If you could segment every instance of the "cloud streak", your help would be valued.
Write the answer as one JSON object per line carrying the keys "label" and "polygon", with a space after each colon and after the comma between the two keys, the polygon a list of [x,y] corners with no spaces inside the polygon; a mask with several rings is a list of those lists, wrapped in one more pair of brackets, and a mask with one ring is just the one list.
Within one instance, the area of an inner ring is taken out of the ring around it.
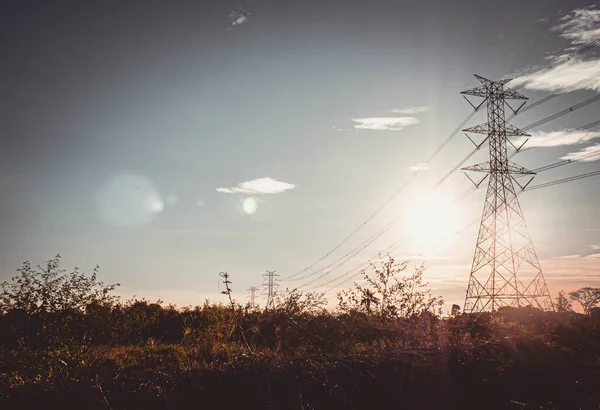
{"label": "cloud streak", "polygon": [[429,170],[430,168],[429,164],[425,163],[418,163],[418,164],[410,166],[409,167],[410,170],[415,172]]}
{"label": "cloud streak", "polygon": [[406,114],[404,115],[415,114],[425,112],[429,110],[429,107],[425,106],[418,106],[416,107],[412,107],[401,109],[393,109],[392,112],[398,114]]}
{"label": "cloud streak", "polygon": [[295,188],[296,184],[287,183],[268,177],[264,177],[248,181],[240,182],[237,186],[229,188],[223,187],[217,188],[216,191],[220,193],[231,194],[244,194],[248,195],[261,194],[278,194]]}
{"label": "cloud streak", "polygon": [[584,44],[594,40],[600,37],[600,11],[594,7],[588,7],[590,8],[576,9],[567,14],[560,19],[561,23],[552,28],[553,31],[559,31],[561,37],[568,39],[573,44]]}
{"label": "cloud streak", "polygon": [[519,137],[512,141],[518,146],[527,141],[526,147],[551,147],[582,144],[593,140],[600,137],[600,131],[575,131],[571,129],[562,129],[564,130],[548,132],[542,131],[531,132],[531,137]]}
{"label": "cloud streak", "polygon": [[600,77],[594,75],[600,71],[600,59],[585,60],[575,59],[563,65],[562,65],[543,75],[536,77],[542,69],[533,72],[519,77],[515,79],[511,82],[511,86],[517,86],[525,83],[525,87],[532,90],[536,90],[554,92],[561,92],[580,90],[600,90]]}
{"label": "cloud streak", "polygon": [[[543,75],[537,76],[544,68],[540,69],[528,74],[520,76],[512,81],[510,85],[519,85],[525,83],[525,87],[532,90],[536,90],[556,92],[566,92],[578,90],[591,90],[600,91],[600,78],[593,75],[600,71],[600,59],[594,58],[585,60],[576,58],[558,67]],[[558,35],[568,40],[574,46],[564,51],[573,51],[579,46],[595,40],[600,37],[600,10],[593,7],[573,10],[559,19],[559,23],[550,30],[560,33]],[[557,61],[567,55],[550,56],[550,61]]]}
{"label": "cloud streak", "polygon": [[576,152],[572,152],[560,158],[562,160],[577,160],[581,162],[591,162],[595,161],[600,160],[600,144],[595,144],[597,145],[590,146]]}
{"label": "cloud streak", "polygon": [[373,117],[369,118],[361,118],[353,119],[355,129],[361,129],[383,131],[399,131],[410,125],[418,124],[420,122],[417,118],[411,117]]}

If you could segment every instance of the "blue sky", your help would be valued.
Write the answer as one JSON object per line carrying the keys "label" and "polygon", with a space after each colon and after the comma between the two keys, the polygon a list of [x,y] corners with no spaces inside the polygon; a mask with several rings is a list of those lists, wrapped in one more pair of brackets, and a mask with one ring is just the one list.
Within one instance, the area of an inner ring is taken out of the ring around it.
{"label": "blue sky", "polygon": [[[40,263],[61,252],[65,266],[90,270],[99,263],[103,281],[121,283],[120,293],[182,304],[200,303],[206,297],[219,299],[218,271],[229,270],[238,299],[244,298],[246,287],[260,284],[266,268],[287,277],[311,265],[367,219],[424,162],[471,110],[459,92],[478,85],[474,73],[493,79],[516,77],[515,86],[571,50],[600,37],[600,8],[587,1],[527,1],[486,2],[458,1],[199,2],[195,1],[57,2],[3,2],[0,25],[4,63],[0,68],[2,141],[0,168],[0,280],[9,279],[24,260]],[[400,223],[326,278],[339,276],[397,240],[403,240],[394,257],[428,265],[426,276],[437,294],[462,305],[475,243],[477,223],[453,234],[482,213],[483,189],[455,205],[431,206],[452,201],[471,184],[459,171],[434,191],[431,187],[473,148],[464,135],[458,134],[431,163],[421,167],[409,187],[333,254],[314,267],[318,269],[351,250],[395,217],[403,217]],[[591,178],[522,194],[520,201],[552,293],[600,283],[600,245],[599,179]],[[512,123],[520,128],[595,95],[600,88],[600,61],[596,48],[520,89],[532,102],[587,77],[591,81],[515,118]],[[530,169],[597,150],[600,134],[597,127],[517,155],[514,161]],[[530,146],[543,145],[550,134],[598,121],[598,102],[531,130]],[[599,156],[540,174],[534,184],[598,169]],[[487,154],[483,149],[465,165],[482,162]],[[282,287],[300,285],[302,281],[281,283]],[[486,121],[482,113],[471,124]]]}

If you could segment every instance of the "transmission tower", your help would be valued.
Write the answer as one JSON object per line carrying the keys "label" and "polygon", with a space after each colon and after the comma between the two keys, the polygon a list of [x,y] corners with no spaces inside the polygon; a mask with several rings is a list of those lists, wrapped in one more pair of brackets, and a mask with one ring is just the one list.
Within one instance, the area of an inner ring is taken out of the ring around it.
{"label": "transmission tower", "polygon": [[266,297],[266,302],[265,309],[273,308],[275,303],[274,297],[279,284],[276,283],[277,279],[280,275],[275,273],[277,271],[270,271],[266,270],[267,273],[262,275],[265,280],[265,283],[263,283],[263,290]]}
{"label": "transmission tower", "polygon": [[259,288],[256,286],[252,286],[247,289],[248,293],[249,291],[249,296],[250,307],[253,308],[256,306],[257,306],[256,301],[256,293]]}
{"label": "transmission tower", "polygon": [[[525,103],[528,98],[505,86],[510,79],[498,81],[492,81],[476,75],[482,85],[461,93],[476,110],[487,102],[487,123],[462,130],[467,133],[475,133],[488,135],[479,145],[469,138],[479,149],[487,140],[489,144],[489,161],[461,169],[488,173],[480,181],[474,184],[478,187],[489,176],[488,186],[465,301],[464,312],[494,311],[503,306],[521,307],[530,305],[545,310],[552,309],[552,303],[539,262],[530,237],[514,186],[513,181],[523,189],[531,182],[535,173],[509,161],[507,155],[507,141],[518,151],[522,146],[516,148],[507,137],[530,136],[524,132],[505,122],[505,106],[516,114]],[[523,186],[516,181],[515,176],[531,175],[531,179]],[[466,96],[472,96],[485,98],[476,108]],[[505,100],[525,100],[515,111]]]}

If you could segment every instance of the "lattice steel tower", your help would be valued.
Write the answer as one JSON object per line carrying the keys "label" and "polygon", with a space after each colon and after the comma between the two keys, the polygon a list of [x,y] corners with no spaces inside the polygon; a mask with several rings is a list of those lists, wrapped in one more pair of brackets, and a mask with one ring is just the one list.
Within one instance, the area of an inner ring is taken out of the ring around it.
{"label": "lattice steel tower", "polygon": [[[530,237],[514,186],[513,181],[523,189],[531,182],[535,173],[509,161],[507,154],[507,143],[513,144],[507,137],[528,136],[526,133],[505,122],[505,106],[516,114],[526,101],[515,110],[505,100],[528,100],[525,96],[505,86],[510,79],[498,81],[492,81],[476,75],[482,85],[461,93],[477,111],[487,101],[487,123],[468,128],[462,131],[488,135],[479,145],[469,138],[478,148],[489,141],[490,161],[463,168],[464,170],[486,172],[486,176],[478,182],[476,187],[489,177],[488,185],[464,307],[464,312],[494,311],[503,306],[521,307],[530,305],[544,310],[552,309],[552,303],[539,262]],[[532,175],[529,181],[523,187],[515,180],[515,176]],[[477,107],[470,102],[466,95],[485,98]],[[518,151],[523,145],[518,148],[513,146]]]}
{"label": "lattice steel tower", "polygon": [[276,274],[275,271],[266,271],[266,274],[262,275],[265,280],[265,283],[263,283],[263,293],[266,297],[266,302],[265,309],[274,308],[275,304],[275,299],[276,289],[280,286],[276,282],[280,275]]}
{"label": "lattice steel tower", "polygon": [[247,289],[247,290],[249,293],[249,299],[250,307],[253,308],[257,306],[256,301],[256,293],[259,288],[256,286],[252,286]]}

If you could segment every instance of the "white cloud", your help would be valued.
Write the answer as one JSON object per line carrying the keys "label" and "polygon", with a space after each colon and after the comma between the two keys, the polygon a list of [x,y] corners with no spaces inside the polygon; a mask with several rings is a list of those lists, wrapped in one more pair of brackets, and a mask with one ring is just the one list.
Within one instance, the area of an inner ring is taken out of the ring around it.
{"label": "white cloud", "polygon": [[588,258],[600,258],[600,253],[595,253],[597,254],[591,254],[585,257]]}
{"label": "white cloud", "polygon": [[519,137],[513,140],[513,143],[519,147],[526,139],[527,141],[526,147],[553,147],[567,145],[573,145],[582,144],[597,138],[600,138],[600,131],[574,131],[570,129],[563,129],[565,130],[551,132],[537,131],[531,132],[531,137]]}
{"label": "white cloud", "polygon": [[[539,70],[516,78],[511,82],[511,86],[517,86],[526,83],[525,87],[532,90],[536,90],[556,92],[568,87],[570,91],[579,90],[600,90],[600,77],[594,77],[592,76],[600,70],[600,59],[583,60],[575,59],[567,63],[557,67],[547,73],[536,78],[537,74],[545,68]],[[583,82],[574,88],[570,86],[580,81]],[[591,79],[588,81],[584,81],[587,77]]]}
{"label": "white cloud", "polygon": [[593,250],[600,250],[600,244],[595,244],[593,245],[589,245],[589,247]]}
{"label": "white cloud", "polygon": [[418,119],[411,117],[373,117],[371,118],[360,118],[351,120],[355,123],[354,127],[357,129],[362,129],[386,131],[399,131],[408,126],[419,123]]}
{"label": "white cloud", "polygon": [[429,170],[430,168],[429,164],[425,163],[418,163],[418,164],[411,166],[408,168],[412,171],[420,171]]}
{"label": "white cloud", "polygon": [[593,7],[587,7],[589,8],[576,9],[564,16],[560,19],[561,23],[551,29],[560,32],[560,36],[569,40],[573,44],[584,44],[594,40],[600,37],[600,10],[596,9]]}
{"label": "white cloud", "polygon": [[418,106],[416,107],[411,107],[403,109],[393,109],[392,112],[398,114],[415,114],[424,112],[429,110],[429,107],[425,106]]}
{"label": "white cloud", "polygon": [[[533,79],[543,68],[534,72],[520,76],[512,81],[512,86],[526,83],[525,87],[529,89],[556,92],[589,77],[590,81],[584,81],[567,91],[581,90],[586,89],[600,91],[600,78],[593,78],[594,74],[600,70],[600,59],[596,58],[585,60],[575,58],[571,61],[554,69],[543,75]],[[600,37],[600,10],[592,7],[574,10],[559,19],[560,23],[553,27],[552,31],[558,32],[560,36],[570,41],[575,47],[567,47],[564,52],[568,53]],[[568,55],[553,55],[548,58],[552,63]]]}
{"label": "white cloud", "polygon": [[269,177],[265,177],[263,178],[259,178],[252,180],[239,183],[236,187],[229,188],[221,187],[216,189],[217,192],[229,194],[276,194],[284,192],[288,190],[294,189],[297,185],[279,181]]}
{"label": "white cloud", "polygon": [[[578,160],[582,162],[591,162],[595,161],[600,160],[600,144],[590,146],[576,152],[571,152],[559,159],[566,160]],[[583,159],[578,159],[583,157]]]}
{"label": "white cloud", "polygon": [[230,12],[229,17],[231,21],[231,26],[234,27],[243,24],[248,21],[250,14],[248,12],[241,8],[237,9],[239,10],[234,10]]}
{"label": "white cloud", "polygon": [[576,255],[569,255],[553,257],[553,259],[571,259],[578,258],[582,257],[578,254],[574,254]]}

